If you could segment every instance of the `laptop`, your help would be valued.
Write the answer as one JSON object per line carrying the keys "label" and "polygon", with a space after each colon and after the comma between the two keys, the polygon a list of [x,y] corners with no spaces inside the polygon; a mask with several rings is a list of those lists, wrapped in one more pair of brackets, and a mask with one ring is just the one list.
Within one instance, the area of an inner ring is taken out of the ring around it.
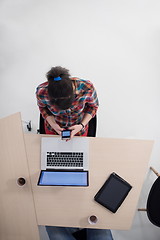
{"label": "laptop", "polygon": [[38,181],[38,185],[45,186],[84,186],[88,186],[88,180],[89,158],[88,154],[89,150],[89,141],[87,137],[75,137],[68,141],[63,140],[58,136],[54,136],[50,137],[41,137],[41,173]]}

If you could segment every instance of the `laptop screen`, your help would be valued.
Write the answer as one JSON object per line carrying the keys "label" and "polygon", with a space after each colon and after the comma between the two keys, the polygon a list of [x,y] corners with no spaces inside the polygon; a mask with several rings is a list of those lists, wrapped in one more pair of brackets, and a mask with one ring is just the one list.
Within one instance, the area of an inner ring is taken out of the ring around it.
{"label": "laptop screen", "polygon": [[88,171],[72,171],[54,170],[42,170],[40,174],[39,180],[37,185],[40,186],[88,186]]}

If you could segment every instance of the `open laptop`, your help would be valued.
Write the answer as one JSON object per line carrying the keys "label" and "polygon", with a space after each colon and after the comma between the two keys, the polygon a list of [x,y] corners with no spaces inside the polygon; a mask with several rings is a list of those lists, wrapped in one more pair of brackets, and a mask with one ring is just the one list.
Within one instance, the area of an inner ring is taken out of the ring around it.
{"label": "open laptop", "polygon": [[50,185],[69,186],[88,186],[88,177],[89,159],[88,155],[89,149],[89,141],[87,137],[75,137],[68,141],[61,140],[61,138],[57,136],[50,137],[41,137],[41,172],[39,180],[38,185],[46,186]]}

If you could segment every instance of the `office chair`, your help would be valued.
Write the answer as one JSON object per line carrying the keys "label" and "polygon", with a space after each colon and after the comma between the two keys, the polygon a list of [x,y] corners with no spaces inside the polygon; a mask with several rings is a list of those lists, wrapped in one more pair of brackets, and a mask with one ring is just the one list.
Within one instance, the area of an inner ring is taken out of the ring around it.
{"label": "office chair", "polygon": [[44,121],[44,120],[41,113],[40,112],[39,123],[39,130],[38,128],[37,133],[41,134],[45,134]]}
{"label": "office chair", "polygon": [[[97,116],[95,115],[96,116],[92,118],[89,122],[88,134],[86,135],[89,137],[96,137],[96,133],[97,121]],[[44,124],[44,120],[41,114],[40,113],[39,124],[39,130],[38,128],[37,133],[41,134],[45,134]]]}
{"label": "office chair", "polygon": [[153,224],[158,227],[160,227],[160,174],[152,167],[149,168],[158,176],[156,177],[158,177],[153,184],[151,188],[148,196],[146,208],[139,208],[138,211],[146,211],[147,213],[148,218],[152,224]]}

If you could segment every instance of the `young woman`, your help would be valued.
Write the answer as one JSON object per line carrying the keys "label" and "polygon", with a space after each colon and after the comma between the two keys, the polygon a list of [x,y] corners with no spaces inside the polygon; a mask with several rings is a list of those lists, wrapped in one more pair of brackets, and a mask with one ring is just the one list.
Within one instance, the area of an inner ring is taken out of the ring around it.
{"label": "young woman", "polygon": [[[90,81],[77,78],[72,78],[69,73],[67,69],[58,66],[56,67],[52,67],[46,76],[48,81],[45,82],[39,85],[36,92],[37,102],[40,111],[45,121],[45,130],[46,134],[56,134],[60,135],[62,131],[66,128],[71,129],[71,139],[74,135],[83,136],[87,136],[88,130],[88,124],[91,118],[95,116],[98,108],[98,100],[96,91],[93,85]],[[48,234],[50,240],[69,240],[76,239],[73,234],[79,230],[79,228],[59,227],[50,226],[46,226],[46,230]],[[86,229],[87,239],[90,240],[113,240],[112,235],[110,230],[104,229]]]}
{"label": "young woman", "polygon": [[58,66],[56,67],[52,67],[46,76],[48,81],[41,84],[37,87],[36,95],[39,108],[42,115],[45,120],[45,130],[46,134],[61,134],[61,131],[67,128],[71,130],[71,139],[74,135],[83,136],[87,136],[88,128],[88,124],[92,117],[94,117],[97,111],[98,107],[98,100],[96,91],[93,85],[90,81],[77,78],[70,77],[69,71],[66,69]]}

